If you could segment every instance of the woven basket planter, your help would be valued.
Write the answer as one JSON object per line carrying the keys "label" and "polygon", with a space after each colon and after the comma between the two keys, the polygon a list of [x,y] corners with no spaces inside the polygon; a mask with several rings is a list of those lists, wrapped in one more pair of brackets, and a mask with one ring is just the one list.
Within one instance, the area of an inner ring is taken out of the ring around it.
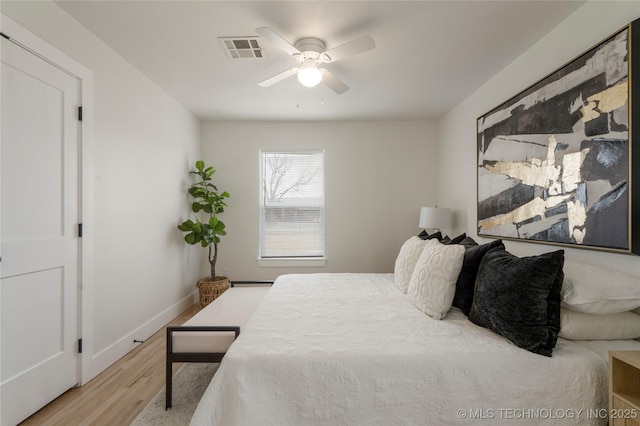
{"label": "woven basket planter", "polygon": [[230,287],[230,280],[226,277],[216,277],[212,280],[208,278],[201,278],[197,283],[197,287],[199,291],[199,300],[200,304],[203,308],[214,300]]}

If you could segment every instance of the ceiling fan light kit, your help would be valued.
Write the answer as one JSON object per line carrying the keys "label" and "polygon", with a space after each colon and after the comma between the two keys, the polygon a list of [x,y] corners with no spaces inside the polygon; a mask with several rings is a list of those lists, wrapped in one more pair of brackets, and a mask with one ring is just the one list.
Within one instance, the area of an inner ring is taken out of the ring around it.
{"label": "ceiling fan light kit", "polygon": [[337,94],[345,93],[349,88],[345,83],[325,68],[320,68],[319,65],[332,63],[342,59],[375,48],[375,42],[370,36],[366,35],[336,47],[327,51],[325,43],[319,39],[311,37],[301,38],[293,45],[271,29],[266,27],[256,28],[256,33],[290,55],[299,63],[299,67],[290,68],[257,84],[263,87],[268,87],[293,75],[297,75],[299,83],[306,87],[315,87],[322,81]]}
{"label": "ceiling fan light kit", "polygon": [[299,82],[304,86],[309,88],[317,86],[322,80],[323,74],[314,61],[308,58],[299,69],[297,73],[297,77]]}

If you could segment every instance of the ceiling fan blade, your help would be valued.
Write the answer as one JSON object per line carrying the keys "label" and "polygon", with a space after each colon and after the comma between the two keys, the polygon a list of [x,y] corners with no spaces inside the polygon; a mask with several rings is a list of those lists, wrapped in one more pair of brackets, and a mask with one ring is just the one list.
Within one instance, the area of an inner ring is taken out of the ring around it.
{"label": "ceiling fan blade", "polygon": [[329,71],[325,69],[323,79],[324,84],[330,88],[337,94],[341,94],[350,89],[344,82],[339,79]]}
{"label": "ceiling fan blade", "polygon": [[375,42],[371,36],[365,35],[346,43],[329,50],[323,53],[323,56],[326,55],[330,58],[328,62],[334,62],[347,57],[375,48]]}
{"label": "ceiling fan blade", "polygon": [[278,34],[269,28],[267,27],[261,27],[255,29],[257,34],[273,43],[277,47],[287,53],[291,55],[299,54],[301,53],[296,47],[292,45]]}
{"label": "ceiling fan blade", "polygon": [[296,74],[299,69],[295,67],[290,69],[269,78],[258,83],[258,85],[264,87],[268,87],[281,81],[291,76]]}

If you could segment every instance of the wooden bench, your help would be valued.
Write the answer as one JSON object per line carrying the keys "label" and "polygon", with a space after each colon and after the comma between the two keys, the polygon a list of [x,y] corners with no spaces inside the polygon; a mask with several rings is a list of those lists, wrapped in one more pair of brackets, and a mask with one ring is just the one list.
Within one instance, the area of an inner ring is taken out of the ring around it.
{"label": "wooden bench", "polygon": [[[233,281],[230,288],[181,326],[167,326],[166,357],[166,410],[172,407],[172,384],[173,362],[217,363],[221,361],[228,349],[240,333],[241,328],[245,325],[268,290],[273,281]],[[261,286],[246,286],[246,284],[264,284]]]}

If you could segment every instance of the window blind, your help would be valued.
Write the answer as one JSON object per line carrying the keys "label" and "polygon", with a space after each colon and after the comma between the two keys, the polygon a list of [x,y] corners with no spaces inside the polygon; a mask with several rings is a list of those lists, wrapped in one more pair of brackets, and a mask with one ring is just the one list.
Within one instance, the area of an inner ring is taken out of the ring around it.
{"label": "window blind", "polygon": [[324,152],[320,150],[262,150],[260,154],[261,169],[260,174],[261,195],[260,258],[271,258],[324,257]]}

